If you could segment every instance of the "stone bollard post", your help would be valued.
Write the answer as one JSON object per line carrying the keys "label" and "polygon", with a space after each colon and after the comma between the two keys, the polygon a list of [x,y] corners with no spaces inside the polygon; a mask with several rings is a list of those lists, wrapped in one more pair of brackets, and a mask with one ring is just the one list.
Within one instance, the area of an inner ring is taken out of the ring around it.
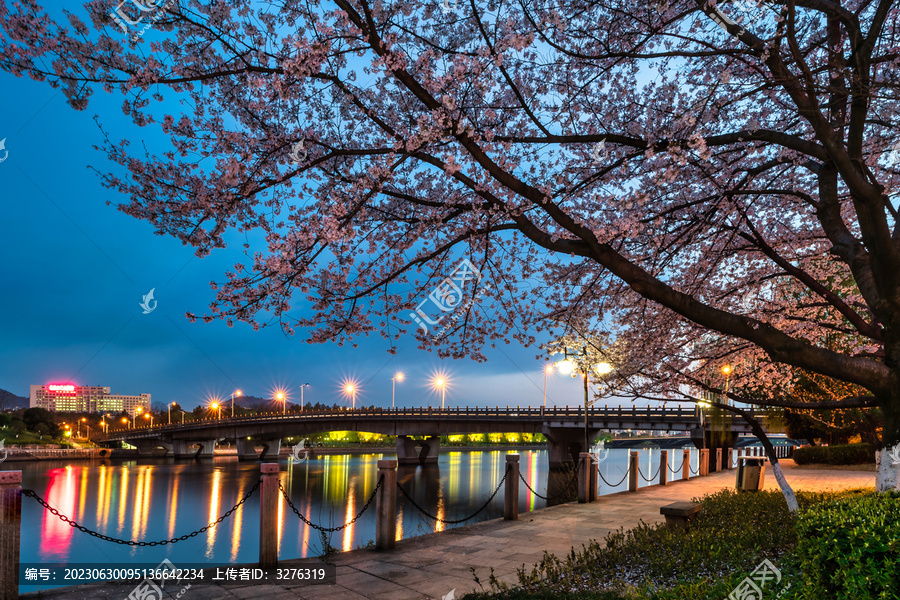
{"label": "stone bollard post", "polygon": [[668,450],[660,450],[660,466],[659,485],[666,486],[668,482]]}
{"label": "stone bollard post", "polygon": [[715,471],[718,472],[722,470],[722,448],[717,448],[716,451],[716,466]]}
{"label": "stone bollard post", "polygon": [[263,569],[277,568],[278,558],[278,508],[280,492],[278,482],[280,468],[278,463],[261,463],[260,508],[259,557],[259,567]]}
{"label": "stone bollard post", "polygon": [[688,480],[690,477],[690,450],[686,448],[683,451],[683,459],[682,476],[683,480]]}
{"label": "stone bollard post", "polygon": [[0,600],[14,600],[18,598],[21,529],[22,471],[0,471]]}
{"label": "stone bollard post", "polygon": [[397,503],[397,460],[379,460],[377,464],[379,481],[383,475],[382,483],[376,495],[376,533],[375,548],[379,550],[393,549],[396,543]]}
{"label": "stone bollard post", "polygon": [[579,503],[589,503],[595,501],[597,496],[597,471],[597,467],[591,454],[586,452],[579,453],[578,483],[577,499]]}
{"label": "stone bollard post", "polygon": [[709,473],[709,449],[705,448],[700,449],[700,457],[699,476],[707,476]]}
{"label": "stone bollard post", "polygon": [[631,451],[629,458],[628,485],[628,491],[633,492],[637,492],[638,488],[639,451]]}
{"label": "stone bollard post", "polygon": [[727,448],[727,462],[725,468],[728,470],[732,470],[734,463],[734,452],[732,448]]}
{"label": "stone bollard post", "polygon": [[506,454],[506,474],[504,496],[504,520],[517,520],[519,509],[519,454]]}

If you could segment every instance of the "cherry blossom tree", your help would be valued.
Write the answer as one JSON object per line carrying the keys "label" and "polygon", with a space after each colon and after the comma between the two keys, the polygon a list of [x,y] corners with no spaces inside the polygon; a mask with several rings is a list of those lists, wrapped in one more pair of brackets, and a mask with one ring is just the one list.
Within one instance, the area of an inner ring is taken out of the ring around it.
{"label": "cherry blossom tree", "polygon": [[[481,349],[502,340],[533,344],[536,334],[570,320],[622,326],[623,344],[643,343],[654,384],[677,389],[703,368],[735,363],[732,384],[775,381],[800,368],[866,390],[816,408],[880,406],[884,415],[883,448],[900,445],[900,229],[897,222],[900,140],[897,129],[900,3],[890,0],[655,1],[395,1],[347,0],[252,2],[89,2],[62,15],[49,14],[33,0],[2,1],[2,69],[61,87],[72,107],[85,110],[95,90],[118,94],[135,124],[167,134],[172,147],[159,149],[135,143],[138,129],[102,147],[113,164],[97,168],[107,186],[123,194],[120,209],[189,244],[202,256],[229,243],[245,243],[247,259],[222,278],[206,318],[303,329],[314,343],[380,332],[393,341],[416,334],[420,346],[448,355],[484,358]],[[898,487],[898,465],[885,459],[878,471],[878,489]],[[478,275],[456,283],[450,276],[465,256]],[[426,325],[456,310],[452,322],[438,335]],[[751,399],[788,406],[792,398]]]}

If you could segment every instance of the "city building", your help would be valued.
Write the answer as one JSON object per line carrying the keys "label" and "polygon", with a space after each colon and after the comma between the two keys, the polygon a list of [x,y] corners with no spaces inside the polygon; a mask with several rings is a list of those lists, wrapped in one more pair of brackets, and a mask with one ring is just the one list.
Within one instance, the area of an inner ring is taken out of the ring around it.
{"label": "city building", "polygon": [[41,385],[30,385],[30,407],[38,407],[57,412],[80,412],[117,413],[124,411],[133,417],[136,413],[150,410],[151,394],[127,395],[111,394],[111,388],[99,386],[81,386],[68,383],[53,383]]}

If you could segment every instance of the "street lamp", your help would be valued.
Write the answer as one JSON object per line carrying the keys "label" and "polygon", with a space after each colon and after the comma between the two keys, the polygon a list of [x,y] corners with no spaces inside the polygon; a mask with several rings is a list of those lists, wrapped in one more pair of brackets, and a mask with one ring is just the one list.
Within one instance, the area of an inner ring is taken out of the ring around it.
{"label": "street lamp", "polygon": [[449,382],[447,377],[443,373],[439,373],[432,379],[432,386],[437,389],[441,390],[441,408],[444,409],[445,407],[445,398],[446,388]]}
{"label": "street lamp", "polygon": [[277,391],[275,395],[276,400],[283,403],[283,414],[286,414],[286,397],[283,391]]}
{"label": "street lamp", "polygon": [[[583,376],[584,404],[584,452],[589,452],[589,431],[588,410],[591,403],[589,400],[589,388],[588,375],[591,370],[595,371],[598,375],[602,376],[606,375],[612,371],[612,365],[602,361],[591,368],[588,363],[589,358],[586,346],[584,346],[581,354],[582,360],[582,364],[581,368]],[[564,374],[569,374],[573,377],[577,377],[576,368],[576,363],[568,355],[568,351],[564,349],[564,360],[557,364],[557,368]]]}
{"label": "street lamp", "polygon": [[728,396],[730,380],[730,376],[732,372],[732,368],[730,364],[726,364],[722,366],[721,371],[726,378],[725,393],[724,404],[728,405]]}
{"label": "street lamp", "polygon": [[129,419],[126,415],[126,417],[123,417],[122,422],[128,424],[128,429],[132,428],[133,422],[134,421],[129,421]]}
{"label": "street lamp", "polygon": [[149,412],[144,414],[144,417],[150,419],[150,427],[152,430],[154,416]]}
{"label": "street lamp", "polygon": [[553,372],[553,364],[547,364],[544,369],[544,377],[543,400],[543,407],[546,408],[547,392],[546,394],[547,386],[547,379],[549,374]]}
{"label": "street lamp", "polygon": [[392,378],[392,409],[395,408],[395,385],[397,381],[402,383],[406,377],[402,371],[398,371]]}
{"label": "street lamp", "polygon": [[239,397],[242,396],[242,392],[239,388],[238,390],[233,391],[231,397],[231,416],[233,419],[234,415],[234,397],[237,396]]}
{"label": "street lamp", "polygon": [[212,402],[210,406],[210,409],[216,412],[217,416],[217,421],[219,420],[220,414],[219,407],[219,403],[217,402]]}
{"label": "street lamp", "polygon": [[354,411],[355,409],[356,397],[357,389],[356,385],[352,382],[348,382],[344,387],[345,394],[350,396],[352,400],[352,407]]}
{"label": "street lamp", "polygon": [[304,409],[305,402],[304,395],[304,388],[309,386],[311,384],[305,383],[300,386],[301,392],[301,411],[305,410]]}

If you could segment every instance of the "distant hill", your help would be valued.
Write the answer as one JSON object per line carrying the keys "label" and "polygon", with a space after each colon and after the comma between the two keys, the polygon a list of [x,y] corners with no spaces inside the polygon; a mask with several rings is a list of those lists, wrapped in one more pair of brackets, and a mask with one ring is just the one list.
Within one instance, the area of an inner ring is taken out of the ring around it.
{"label": "distant hill", "polygon": [[29,405],[29,398],[25,397],[20,397],[4,389],[0,389],[0,410],[12,410],[22,408],[27,408]]}

